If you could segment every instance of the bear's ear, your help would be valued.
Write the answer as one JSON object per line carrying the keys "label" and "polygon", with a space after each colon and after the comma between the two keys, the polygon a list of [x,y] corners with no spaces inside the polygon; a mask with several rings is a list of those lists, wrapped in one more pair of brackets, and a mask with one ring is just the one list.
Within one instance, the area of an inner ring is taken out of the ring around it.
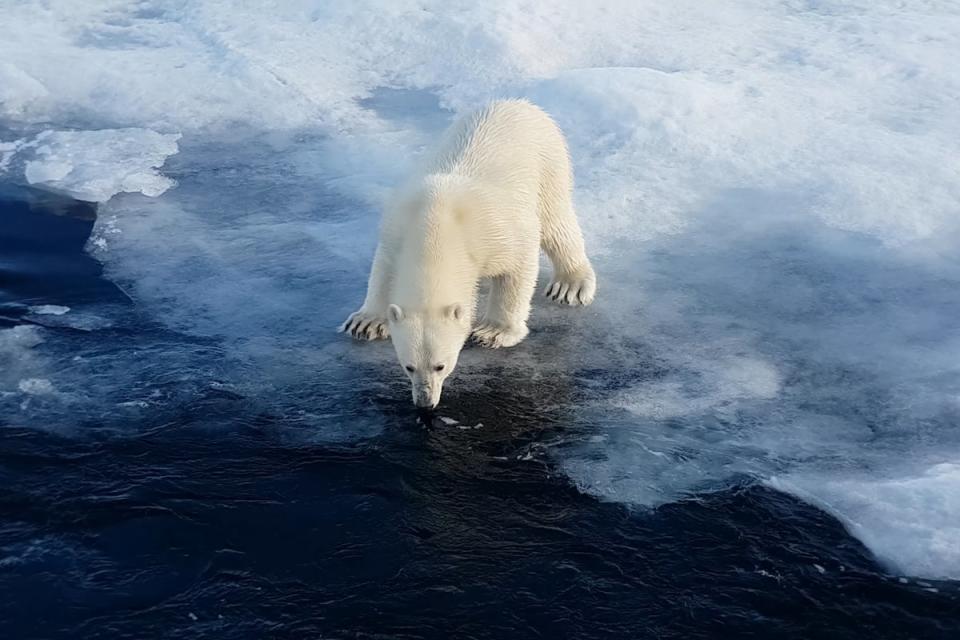
{"label": "bear's ear", "polygon": [[402,309],[398,305],[394,304],[390,304],[388,308],[388,316],[391,321],[396,323],[401,321],[404,315]]}
{"label": "bear's ear", "polygon": [[462,305],[458,304],[454,304],[449,306],[445,310],[445,314],[447,318],[459,321],[463,318],[463,309]]}

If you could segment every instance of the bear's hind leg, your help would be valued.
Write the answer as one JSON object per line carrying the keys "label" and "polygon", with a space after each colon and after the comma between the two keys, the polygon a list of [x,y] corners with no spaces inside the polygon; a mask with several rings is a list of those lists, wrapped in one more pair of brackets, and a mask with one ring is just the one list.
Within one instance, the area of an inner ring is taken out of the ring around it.
{"label": "bear's hind leg", "polygon": [[575,213],[571,196],[572,180],[569,168],[565,163],[561,166],[549,166],[545,169],[540,191],[539,213],[541,224],[541,245],[553,264],[554,276],[543,292],[545,296],[561,304],[576,305],[588,305],[593,301],[596,291],[596,275],[586,254],[583,237]]}
{"label": "bear's hind leg", "polygon": [[531,305],[531,299],[535,291],[538,268],[538,261],[534,259],[525,266],[521,273],[507,274],[492,278],[490,293],[485,314],[472,333],[474,340],[481,345],[489,348],[510,347],[516,345],[526,337],[529,331],[526,322],[529,316]]}
{"label": "bear's hind leg", "polygon": [[544,214],[543,235],[542,241],[543,247],[551,261],[554,272],[553,278],[544,290],[544,296],[561,304],[574,305],[588,305],[593,301],[596,290],[596,277],[590,261],[587,257],[581,232],[571,205],[567,203],[558,202],[554,208]]}

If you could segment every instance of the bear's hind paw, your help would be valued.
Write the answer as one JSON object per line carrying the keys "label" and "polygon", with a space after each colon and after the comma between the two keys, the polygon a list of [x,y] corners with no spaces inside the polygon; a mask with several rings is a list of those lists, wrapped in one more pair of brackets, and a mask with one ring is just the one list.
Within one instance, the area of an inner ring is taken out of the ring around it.
{"label": "bear's hind paw", "polygon": [[558,303],[574,306],[580,305],[587,306],[593,301],[596,291],[596,278],[592,271],[586,274],[566,275],[556,275],[554,280],[544,289],[544,296]]}
{"label": "bear's hind paw", "polygon": [[376,316],[361,310],[353,313],[348,318],[341,326],[339,331],[348,333],[354,338],[358,340],[371,340],[384,339],[389,337],[389,329],[386,318]]}

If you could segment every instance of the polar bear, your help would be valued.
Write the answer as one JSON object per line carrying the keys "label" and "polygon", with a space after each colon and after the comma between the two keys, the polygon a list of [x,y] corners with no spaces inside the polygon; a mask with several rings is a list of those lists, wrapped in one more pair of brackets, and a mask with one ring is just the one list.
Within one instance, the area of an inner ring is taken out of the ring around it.
{"label": "polar bear", "polygon": [[[528,336],[527,322],[538,275],[541,246],[551,260],[555,274],[543,293],[550,299],[566,305],[589,305],[594,299],[597,282],[572,205],[572,175],[566,142],[558,126],[543,110],[524,100],[496,101],[454,123],[416,177],[397,192],[385,208],[364,303],[340,328],[361,341],[391,337],[400,363],[412,383],[413,402],[419,407],[436,407],[445,381],[455,367],[461,350],[469,336],[485,348],[512,347]],[[479,281],[490,278],[490,291],[483,316],[474,324]]]}

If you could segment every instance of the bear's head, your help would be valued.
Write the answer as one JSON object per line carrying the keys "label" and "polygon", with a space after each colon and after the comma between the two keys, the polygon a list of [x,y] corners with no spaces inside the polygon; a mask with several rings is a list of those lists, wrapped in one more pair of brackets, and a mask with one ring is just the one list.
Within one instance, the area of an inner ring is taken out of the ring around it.
{"label": "bear's head", "polygon": [[415,406],[433,409],[439,402],[444,381],[454,370],[461,350],[470,332],[469,320],[462,305],[454,304],[440,309],[407,311],[392,303],[387,310],[391,339],[396,351],[399,362],[412,384],[412,395]]}

